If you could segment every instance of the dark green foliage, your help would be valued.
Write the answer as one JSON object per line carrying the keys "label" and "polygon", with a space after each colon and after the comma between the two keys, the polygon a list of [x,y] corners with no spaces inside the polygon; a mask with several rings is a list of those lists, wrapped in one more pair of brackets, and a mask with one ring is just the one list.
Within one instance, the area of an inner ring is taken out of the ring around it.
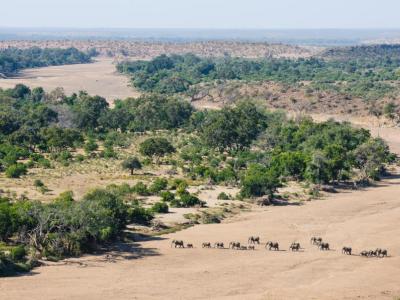
{"label": "dark green foliage", "polygon": [[10,252],[10,256],[13,261],[19,261],[23,260],[27,253],[25,247],[23,245],[19,245],[17,246],[12,248]]}
{"label": "dark green foliage", "polygon": [[161,191],[166,189],[168,185],[168,183],[167,179],[163,178],[158,178],[150,185],[149,190],[152,194],[157,194],[161,192]]}
{"label": "dark green foliage", "polygon": [[266,195],[272,195],[280,185],[278,177],[274,172],[263,166],[254,164],[249,166],[242,179],[241,186],[241,195],[244,197],[258,197]]}
{"label": "dark green foliage", "polygon": [[97,150],[98,148],[98,146],[95,140],[96,139],[90,138],[89,138],[85,144],[84,147],[85,152],[88,154],[92,153],[92,152]]}
{"label": "dark green foliage", "polygon": [[45,142],[43,144],[41,148],[46,149],[53,152],[59,152],[65,150],[69,148],[74,148],[74,144],[83,142],[83,138],[79,131],[72,129],[66,129],[58,127],[53,126],[51,127],[46,127],[42,129],[40,133],[42,138]]}
{"label": "dark green foliage", "polygon": [[180,206],[183,207],[184,207],[203,206],[204,204],[199,198],[194,195],[191,194],[187,192],[185,193],[181,193],[180,198]]}
{"label": "dark green foliage", "polygon": [[[9,48],[0,50],[0,73],[7,75],[12,74],[22,69],[40,67],[70,64],[87,63],[91,62],[92,53],[83,53],[75,48],[61,49],[51,49],[49,48],[43,49],[36,47],[25,49]],[[40,90],[35,91],[35,95],[40,95]]]}
{"label": "dark green foliage", "polygon": [[354,156],[355,166],[361,170],[362,180],[370,178],[377,181],[384,172],[384,163],[391,163],[394,159],[393,155],[390,153],[388,145],[380,138],[375,138],[377,139],[372,139],[362,144],[354,150]]}
{"label": "dark green foliage", "polygon": [[105,99],[101,97],[97,96],[92,97],[84,93],[81,93],[79,100],[74,106],[75,118],[75,123],[77,127],[86,130],[93,130],[99,127],[99,120],[102,115],[106,112],[109,105]]}
{"label": "dark green foliage", "polygon": [[205,141],[209,146],[217,148],[222,151],[229,149],[235,149],[237,150],[249,147],[252,143],[266,126],[267,116],[261,112],[253,103],[243,102],[232,108],[224,108],[220,111],[210,112],[200,126],[200,130]]}
{"label": "dark green foliage", "polygon": [[[264,59],[248,59],[227,57],[210,59],[197,57],[191,54],[181,55],[162,56],[149,61],[123,62],[116,67],[121,72],[133,75],[133,84],[142,90],[169,94],[183,92],[190,92],[191,86],[204,81],[223,80],[266,80],[292,84],[308,81],[312,82],[311,87],[316,90],[322,90],[327,89],[355,96],[376,99],[384,96],[395,89],[385,81],[398,80],[400,75],[396,70],[400,65],[400,49],[398,45],[377,45],[327,50],[321,58],[281,59],[268,58]],[[158,64],[159,60],[169,63]]]}
{"label": "dark green foliage", "polygon": [[158,202],[154,204],[151,209],[154,213],[167,213],[169,212],[169,208],[167,203],[163,202]]}
{"label": "dark green foliage", "polygon": [[144,225],[149,225],[150,223],[154,218],[152,211],[151,211],[139,206],[134,206],[130,208],[129,207],[128,213],[130,222],[132,223]]}
{"label": "dark green foliage", "polygon": [[140,169],[142,168],[142,164],[141,163],[137,157],[130,157],[123,161],[122,166],[125,169],[129,169],[131,173],[132,176],[135,169]]}
{"label": "dark green foliage", "polygon": [[44,185],[44,184],[40,179],[36,179],[34,182],[34,186],[38,188],[45,186]]}
{"label": "dark green foliage", "polygon": [[156,138],[149,138],[140,144],[139,149],[140,153],[143,155],[150,157],[161,157],[167,154],[169,154],[175,152],[175,149],[172,145],[167,139],[159,137],[154,137]]}
{"label": "dark green foliage", "polygon": [[136,193],[141,196],[149,196],[151,194],[146,185],[142,182],[139,182],[132,187],[132,192]]}
{"label": "dark green foliage", "polygon": [[21,176],[26,174],[27,172],[27,166],[21,163],[17,163],[17,164],[10,165],[6,170],[5,173],[6,177],[11,178],[18,178]]}
{"label": "dark green foliage", "polygon": [[168,191],[164,191],[160,193],[160,194],[162,201],[169,202],[173,201],[175,199],[175,195],[172,193]]}
{"label": "dark green foliage", "polygon": [[115,109],[128,111],[130,115],[128,128],[135,131],[142,131],[158,129],[170,129],[177,128],[185,124],[190,117],[193,111],[193,107],[187,102],[174,98],[161,95],[149,95],[134,99],[128,99],[123,102],[119,102]]}
{"label": "dark green foliage", "polygon": [[217,199],[220,200],[230,200],[230,199],[229,195],[224,192],[222,192],[218,195]]}

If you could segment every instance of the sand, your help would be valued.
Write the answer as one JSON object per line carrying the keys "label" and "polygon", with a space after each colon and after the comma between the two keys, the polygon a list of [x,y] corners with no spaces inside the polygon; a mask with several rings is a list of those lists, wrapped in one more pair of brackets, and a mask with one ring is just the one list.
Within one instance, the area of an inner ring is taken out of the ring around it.
{"label": "sand", "polygon": [[112,59],[106,58],[97,58],[94,63],[88,64],[65,65],[23,70],[17,77],[4,79],[0,79],[0,88],[13,88],[16,84],[21,83],[31,87],[42,87],[49,92],[58,87],[63,87],[67,95],[84,90],[93,95],[98,95],[104,97],[111,102],[116,99],[124,99],[128,97],[136,97],[140,94],[129,86],[129,77],[117,73]]}
{"label": "sand", "polygon": [[[115,252],[112,257],[90,255],[37,268],[30,275],[0,279],[0,299],[295,299],[397,299],[400,295],[400,175],[398,169],[396,175],[381,182],[373,187],[356,191],[346,191],[298,206],[257,208],[251,212],[242,214],[221,224],[201,225],[155,239],[126,246],[125,252]],[[254,251],[201,249],[201,242],[238,241],[246,244],[249,235],[259,235],[264,244],[268,240],[279,241],[282,251],[266,251],[263,244]],[[380,247],[388,249],[390,258],[363,258],[357,255],[347,256],[340,253],[343,246],[351,246],[356,255],[362,250]],[[380,128],[380,135],[388,139],[393,150],[400,151],[400,129]],[[308,241],[314,235],[322,237],[331,244],[332,250],[321,252]],[[177,249],[169,247],[172,239],[180,239],[195,245],[195,249]],[[300,242],[304,249],[298,253],[288,251],[289,244],[295,241]]]}

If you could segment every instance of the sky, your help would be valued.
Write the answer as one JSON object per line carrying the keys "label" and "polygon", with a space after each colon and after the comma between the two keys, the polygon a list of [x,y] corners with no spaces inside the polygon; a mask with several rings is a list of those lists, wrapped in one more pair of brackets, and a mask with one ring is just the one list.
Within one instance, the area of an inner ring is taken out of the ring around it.
{"label": "sky", "polygon": [[0,0],[0,27],[57,27],[80,28],[209,28],[278,29],[317,28],[400,28],[400,0]]}

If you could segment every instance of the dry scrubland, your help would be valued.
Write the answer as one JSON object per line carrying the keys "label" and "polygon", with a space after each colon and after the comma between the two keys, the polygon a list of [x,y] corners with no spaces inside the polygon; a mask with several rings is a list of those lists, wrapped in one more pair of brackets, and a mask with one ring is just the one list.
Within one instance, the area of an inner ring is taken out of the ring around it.
{"label": "dry scrubland", "polygon": [[197,87],[199,92],[192,98],[192,104],[198,108],[220,108],[224,106],[233,104],[237,101],[251,99],[272,110],[281,110],[290,111],[297,114],[328,114],[352,117],[366,117],[371,116],[370,109],[372,104],[378,107],[384,107],[385,104],[393,102],[393,98],[389,97],[384,97],[381,99],[369,102],[357,97],[350,99],[345,95],[330,91],[317,91],[308,88],[308,83],[304,82],[297,87],[290,86],[280,83],[267,81],[261,82],[252,82],[230,81],[231,82],[199,84]]}
{"label": "dry scrubland", "polygon": [[24,49],[35,46],[43,48],[65,48],[74,47],[80,50],[86,51],[94,47],[103,56],[117,57],[121,58],[128,57],[139,59],[147,59],[155,57],[162,54],[178,54],[191,53],[202,56],[221,56],[230,55],[236,57],[258,58],[261,57],[285,57],[289,58],[304,57],[309,57],[319,52],[323,48],[294,46],[279,44],[257,43],[233,42],[221,41],[199,42],[176,43],[122,41],[110,40],[106,41],[92,40],[60,40],[38,41],[20,41],[0,41],[0,49],[10,47],[15,47]]}

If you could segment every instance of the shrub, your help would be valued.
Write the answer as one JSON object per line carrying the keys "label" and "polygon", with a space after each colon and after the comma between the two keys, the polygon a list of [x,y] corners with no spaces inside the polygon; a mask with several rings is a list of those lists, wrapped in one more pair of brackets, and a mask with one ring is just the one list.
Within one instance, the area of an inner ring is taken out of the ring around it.
{"label": "shrub", "polygon": [[44,158],[40,158],[38,161],[38,165],[43,167],[44,168],[51,168],[51,164],[49,160]]}
{"label": "shrub", "polygon": [[11,178],[18,178],[21,176],[26,174],[27,172],[27,168],[24,164],[18,163],[8,167],[5,172],[6,177]]}
{"label": "shrub", "polygon": [[77,162],[83,162],[85,160],[85,156],[81,154],[77,154],[75,158]]}
{"label": "shrub", "polygon": [[166,189],[168,185],[168,181],[164,178],[157,178],[152,184],[149,188],[149,190],[151,193],[156,194]]}
{"label": "shrub", "polygon": [[163,191],[165,192],[161,192],[160,195],[162,199],[162,201],[169,202],[173,201],[174,199],[175,201],[175,195],[172,193],[168,191]]}
{"label": "shrub", "polygon": [[17,246],[12,248],[10,252],[10,256],[13,261],[19,261],[23,260],[23,259],[26,255],[26,251],[24,246],[23,245],[19,245]]}
{"label": "shrub", "polygon": [[158,202],[154,204],[151,209],[154,213],[167,213],[169,212],[169,208],[167,203],[163,202]]}
{"label": "shrub", "polygon": [[225,192],[221,192],[218,196],[217,199],[220,200],[230,200],[229,194],[228,196]]}
{"label": "shrub", "polygon": [[44,184],[40,179],[36,179],[34,182],[34,186],[37,188],[43,187],[44,185]]}
{"label": "shrub", "polygon": [[58,197],[54,199],[54,201],[55,203],[68,205],[74,202],[73,193],[72,191],[67,191],[60,193]]}
{"label": "shrub", "polygon": [[107,146],[100,154],[100,156],[107,159],[112,158],[117,158],[118,156],[116,152],[114,150],[112,146]]}
{"label": "shrub", "polygon": [[128,214],[130,222],[143,225],[149,225],[151,221],[154,217],[151,211],[145,209],[145,208],[137,206],[135,206],[129,209],[128,210]]}
{"label": "shrub", "polygon": [[183,179],[175,178],[177,179],[174,179],[170,185],[170,189],[172,190],[176,190],[180,187],[184,189],[186,189],[188,187],[188,183]]}
{"label": "shrub", "polygon": [[204,204],[204,202],[203,202],[197,197],[188,193],[186,194],[182,194],[180,198],[181,206],[186,207],[191,207],[199,205],[203,206]]}
{"label": "shrub", "polygon": [[146,196],[150,195],[150,191],[149,193],[147,186],[142,182],[138,182],[137,184],[132,187],[132,191],[137,194],[142,196]]}
{"label": "shrub", "polygon": [[204,212],[201,216],[200,221],[201,219],[201,223],[206,224],[220,223],[221,221],[219,216],[215,214],[209,213]]}
{"label": "shrub", "polygon": [[93,138],[89,138],[87,142],[85,143],[84,148],[85,152],[88,154],[92,152],[97,150],[98,148],[98,146],[96,142]]}

